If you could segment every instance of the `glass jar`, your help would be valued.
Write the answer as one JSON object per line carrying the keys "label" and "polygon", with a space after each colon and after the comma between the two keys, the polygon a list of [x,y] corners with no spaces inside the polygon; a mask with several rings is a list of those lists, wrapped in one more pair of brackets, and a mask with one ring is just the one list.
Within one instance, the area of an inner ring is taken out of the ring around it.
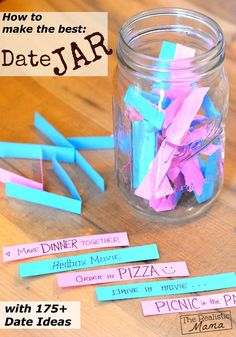
{"label": "glass jar", "polygon": [[115,140],[115,167],[118,186],[131,205],[156,221],[176,223],[188,220],[200,214],[209,207],[219,194],[223,180],[224,140],[224,133],[228,102],[228,83],[223,64],[224,58],[224,37],[221,29],[215,21],[204,15],[190,10],[171,8],[164,8],[145,11],[130,18],[121,28],[117,48],[118,64],[113,99],[114,134]]}

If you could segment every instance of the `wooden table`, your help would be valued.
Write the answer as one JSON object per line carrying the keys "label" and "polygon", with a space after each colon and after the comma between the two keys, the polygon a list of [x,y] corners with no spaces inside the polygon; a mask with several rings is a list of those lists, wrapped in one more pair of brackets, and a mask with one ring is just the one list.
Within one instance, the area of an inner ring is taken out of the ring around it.
{"label": "wooden table", "polygon": [[[116,186],[113,171],[113,151],[109,150],[84,152],[85,156],[104,177],[107,184],[107,190],[104,194],[94,187],[82,171],[72,165],[64,165],[70,174],[83,198],[83,212],[81,216],[5,197],[3,184],[1,185],[0,220],[0,241],[2,246],[74,236],[120,231],[128,231],[131,246],[157,242],[161,256],[161,261],[186,260],[192,276],[236,271],[236,153],[235,149],[236,119],[236,0],[227,0],[223,2],[219,0],[180,0],[159,1],[151,0],[86,1],[72,0],[11,1],[7,0],[0,3],[0,11],[109,11],[109,46],[115,49],[118,28],[128,17],[140,11],[157,6],[177,6],[201,11],[211,16],[221,24],[226,38],[226,66],[230,82],[230,106],[227,127],[227,138],[224,188],[218,200],[206,215],[196,221],[181,225],[165,225],[151,222],[140,217],[121,197]],[[38,110],[66,136],[109,135],[112,131],[111,90],[112,74],[116,63],[115,52],[109,59],[109,77],[33,78],[0,78],[1,133],[0,141],[43,143],[48,141],[33,128],[33,113]],[[0,331],[0,336],[67,337],[77,336],[90,337],[128,337],[132,336],[143,337],[181,337],[180,315],[176,314],[144,318],[140,306],[140,300],[134,300],[100,303],[95,299],[95,286],[66,289],[58,289],[54,275],[32,278],[20,279],[18,275],[18,263],[1,264],[0,283],[0,300],[46,300],[57,301],[76,300],[81,301],[81,330],[17,330]],[[26,176],[37,179],[39,173],[38,160],[16,160],[1,160],[0,166]],[[68,195],[66,190],[52,171],[50,162],[44,164],[46,189],[53,192]],[[236,337],[236,308],[231,308],[233,330],[209,333],[207,337]]]}

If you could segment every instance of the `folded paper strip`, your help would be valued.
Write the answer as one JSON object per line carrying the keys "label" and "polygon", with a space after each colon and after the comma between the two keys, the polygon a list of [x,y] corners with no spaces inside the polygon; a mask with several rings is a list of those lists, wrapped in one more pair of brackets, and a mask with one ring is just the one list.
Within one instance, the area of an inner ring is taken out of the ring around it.
{"label": "folded paper strip", "polygon": [[[6,195],[27,201],[79,214],[81,213],[82,202],[81,197],[76,187],[66,171],[59,162],[72,163],[76,163],[98,187],[102,191],[106,190],[104,180],[101,176],[87,161],[77,150],[114,148],[114,140],[113,136],[103,137],[76,137],[67,139],[62,135],[48,122],[38,113],[35,113],[35,127],[51,140],[56,146],[40,144],[26,144],[20,143],[0,142],[0,158],[15,158],[40,159],[41,181],[40,183],[4,169],[0,168],[0,181],[4,183],[6,187],[5,191]],[[50,192],[44,191],[42,160],[51,160],[53,169],[61,181],[67,188],[71,194],[72,198],[55,194]]]}
{"label": "folded paper strip", "polygon": [[[190,68],[192,58],[195,54],[195,50],[180,44],[175,44],[164,40],[156,65],[157,69],[153,74],[156,78],[151,93],[144,92],[140,88],[132,86],[128,87],[124,97],[125,108],[124,115],[130,120],[132,137],[131,168],[132,188],[135,195],[148,201],[150,207],[157,212],[174,210],[184,193],[192,193],[198,203],[203,203],[213,197],[217,182],[217,175],[222,164],[222,145],[218,138],[222,134],[221,115],[216,109],[209,95],[209,87],[199,87],[195,82],[197,78]],[[175,84],[174,80],[178,75],[178,69],[171,70],[171,62],[172,60],[182,59],[182,67],[184,63],[188,69],[185,73],[186,78],[182,85]],[[132,114],[126,112],[133,110]],[[166,70],[170,65],[170,71]]]}

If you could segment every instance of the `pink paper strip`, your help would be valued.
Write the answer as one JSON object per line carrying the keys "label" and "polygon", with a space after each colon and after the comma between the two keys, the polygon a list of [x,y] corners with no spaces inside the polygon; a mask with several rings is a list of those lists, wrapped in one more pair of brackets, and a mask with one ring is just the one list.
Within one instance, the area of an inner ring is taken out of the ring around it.
{"label": "pink paper strip", "polygon": [[[150,166],[149,172],[147,174],[144,178],[140,185],[135,191],[135,195],[142,197],[142,198],[150,200],[158,190],[158,189],[166,174],[171,164],[175,151],[175,147],[164,140],[161,145],[155,158]],[[160,195],[165,195],[170,194],[169,191],[159,191]],[[164,183],[162,187],[167,186]]]}
{"label": "pink paper strip", "polygon": [[136,110],[135,109],[130,107],[130,108],[125,110],[124,113],[125,116],[129,118],[131,122],[138,121],[142,121],[144,119],[142,115],[140,115],[140,113]]}
{"label": "pink paper strip", "polygon": [[190,297],[178,298],[164,299],[158,300],[142,301],[141,304],[144,316],[157,315],[174,313],[183,312],[187,312],[207,310],[217,309],[229,307],[236,307],[236,292],[230,292],[228,293],[221,293],[209,295]]}
{"label": "pink paper strip", "polygon": [[6,262],[25,259],[33,257],[54,254],[63,252],[67,252],[90,249],[112,247],[129,246],[128,236],[126,232],[121,232],[117,233],[102,234],[86,236],[67,238],[49,241],[40,242],[4,247],[3,250],[3,261]]}
{"label": "pink paper strip", "polygon": [[4,169],[0,168],[0,181],[3,183],[10,182],[22,185],[33,188],[41,190],[43,190],[43,183],[40,183],[36,181],[32,180],[16,174]]}
{"label": "pink paper strip", "polygon": [[[184,100],[189,93],[189,91],[187,94],[183,94],[181,91],[180,97],[173,100],[170,104],[165,110],[165,117],[163,125],[163,129],[165,130],[171,123],[176,115],[178,111],[181,107],[183,103]],[[165,136],[165,133],[164,134]]]}
{"label": "pink paper strip", "polygon": [[176,44],[176,47],[174,59],[183,59],[190,58],[194,57],[195,53],[195,49],[185,46],[181,44]]}
{"label": "pink paper strip", "polygon": [[178,99],[178,98],[189,95],[189,94],[192,90],[192,89],[189,85],[188,87],[188,82],[186,82],[185,86],[175,86],[175,83],[173,83],[171,87],[166,91],[166,96],[172,100]]}
{"label": "pink paper strip", "polygon": [[185,134],[189,128],[192,121],[199,110],[202,104],[202,102],[209,88],[207,87],[201,87],[193,90],[187,97],[184,101],[181,107],[178,111],[172,122],[168,128],[167,127],[166,134],[167,140],[173,144],[180,145],[182,139]]}
{"label": "pink paper strip", "polygon": [[198,114],[196,115],[194,120],[198,120],[199,121],[206,119],[206,116]]}
{"label": "pink paper strip", "polygon": [[158,199],[154,197],[151,198],[149,202],[150,207],[151,207],[157,212],[159,212],[173,210],[176,206],[182,194],[182,188],[185,184],[185,182],[183,174],[181,173],[179,168],[175,166],[174,168],[169,170],[168,173],[169,178],[171,179],[174,184],[175,188],[175,192],[172,193],[166,197],[162,197]]}
{"label": "pink paper strip", "polygon": [[150,207],[151,207],[157,212],[167,211],[172,210],[176,207],[177,202],[174,201],[176,193],[174,193],[167,197],[162,197],[158,199],[157,199],[154,197],[150,199],[149,203]]}
{"label": "pink paper strip", "polygon": [[[166,138],[162,143],[155,158],[150,166],[149,172],[147,174],[144,178],[140,185],[135,191],[135,195],[142,197],[149,200],[154,197],[156,192],[160,196],[171,194],[161,188],[162,187],[166,187],[166,181],[161,187],[160,185],[164,178],[171,165],[172,160],[176,151],[175,145],[180,145],[182,139],[185,135],[189,128],[191,123],[201,106],[203,99],[207,92],[209,88],[207,87],[200,87],[202,88],[197,88],[192,91],[183,102],[183,103],[178,110],[172,122],[166,130],[165,134]],[[179,108],[179,100],[174,100],[175,104],[172,104],[172,109],[175,109],[175,105]]]}
{"label": "pink paper strip", "polygon": [[200,141],[204,141],[202,140],[206,139],[208,132],[206,126],[202,126],[204,127],[197,128],[190,132],[190,131],[187,132],[183,138],[181,144],[181,146],[186,146],[186,145]]}
{"label": "pink paper strip", "polygon": [[176,182],[175,181],[178,177],[180,173],[180,168],[178,166],[174,166],[174,164],[168,171],[168,176],[171,180],[172,182]]}
{"label": "pink paper strip", "polygon": [[164,197],[164,196],[172,194],[174,191],[167,176],[164,176],[163,180],[161,182],[157,191],[155,193],[154,191],[154,196],[156,199]]}
{"label": "pink paper strip", "polygon": [[194,191],[198,194],[196,195],[201,195],[203,191],[203,185],[205,181],[204,177],[201,170],[197,157],[192,157],[192,158],[188,160],[182,168],[181,171],[183,173],[185,180],[186,185],[188,186],[188,190],[190,191]]}
{"label": "pink paper strip", "polygon": [[179,261],[181,262],[158,263],[152,264],[134,265],[117,267],[113,268],[92,270],[83,272],[78,272],[62,273],[57,275],[57,281],[59,287],[64,287],[79,286],[95,284],[107,283],[139,279],[171,277],[184,276],[189,276],[188,268],[185,262]]}
{"label": "pink paper strip", "polygon": [[[182,77],[186,79],[188,75],[189,82],[190,80],[189,85],[194,82],[197,82],[198,77],[195,72],[194,74],[192,59],[195,55],[196,50],[194,49],[181,44],[177,44],[176,47],[174,58],[174,60],[182,60],[180,64],[179,65],[180,69],[175,71],[174,69],[171,73],[172,77],[172,78],[176,78],[179,79]],[[184,88],[185,87],[187,82],[186,82],[180,87]],[[185,69],[186,70],[182,71],[179,70],[181,69]]]}

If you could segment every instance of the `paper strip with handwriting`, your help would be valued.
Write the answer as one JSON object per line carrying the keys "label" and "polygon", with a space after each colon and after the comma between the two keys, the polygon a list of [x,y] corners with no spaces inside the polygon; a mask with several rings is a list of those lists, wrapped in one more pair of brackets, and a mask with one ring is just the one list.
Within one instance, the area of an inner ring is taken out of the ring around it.
{"label": "paper strip with handwriting", "polygon": [[62,274],[57,275],[58,286],[61,287],[79,286],[86,285],[106,283],[121,281],[151,278],[171,277],[184,276],[190,276],[185,262],[179,261],[181,262],[158,263],[152,264],[134,265],[124,266],[113,268],[99,269],[82,272],[74,272]]}
{"label": "paper strip with handwriting", "polygon": [[158,300],[142,301],[141,304],[144,316],[159,315],[163,314],[188,312],[197,311],[218,309],[230,307],[236,307],[236,292],[230,292],[228,293],[221,293],[209,295],[180,298],[175,298]]}
{"label": "paper strip with handwriting", "polygon": [[117,232],[119,233],[114,233],[93,235],[76,237],[66,238],[54,240],[38,242],[34,243],[23,244],[12,246],[8,246],[3,248],[3,261],[6,262],[25,259],[34,257],[66,252],[91,249],[98,248],[115,247],[124,246],[129,246],[128,236],[126,232]]}
{"label": "paper strip with handwriting", "polygon": [[198,277],[189,278],[185,278],[176,280],[153,282],[119,285],[114,286],[100,287],[96,288],[96,292],[98,300],[102,301],[124,299],[168,295],[181,294],[208,291],[236,287],[236,274],[233,272],[229,273],[210,275]]}
{"label": "paper strip with handwriting", "polygon": [[112,250],[72,256],[68,256],[63,258],[52,259],[44,260],[36,262],[31,262],[19,265],[19,273],[21,277],[25,277],[32,276],[48,274],[62,272],[72,270],[76,270],[85,268],[89,268],[108,265],[115,264],[119,264],[129,262],[152,260],[159,258],[159,255],[157,247],[154,243],[149,245],[139,246],[127,248]]}

